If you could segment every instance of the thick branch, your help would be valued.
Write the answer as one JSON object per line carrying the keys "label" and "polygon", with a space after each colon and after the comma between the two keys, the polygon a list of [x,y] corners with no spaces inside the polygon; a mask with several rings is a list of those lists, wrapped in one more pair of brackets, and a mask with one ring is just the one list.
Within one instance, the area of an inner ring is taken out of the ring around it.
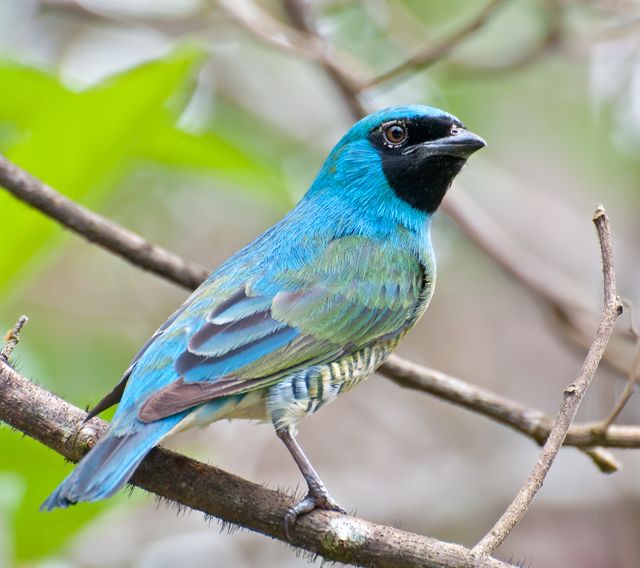
{"label": "thick branch", "polygon": [[541,487],[555,458],[563,444],[581,402],[596,372],[614,328],[617,318],[622,312],[622,305],[617,294],[609,221],[603,208],[599,205],[593,220],[596,226],[600,243],[603,269],[604,289],[604,308],[599,326],[579,374],[575,381],[565,388],[563,399],[559,414],[539,457],[529,477],[505,512],[485,537],[472,550],[479,556],[492,554],[508,536],[528,510],[535,496]]}
{"label": "thick branch", "polygon": [[[282,527],[284,512],[294,503],[291,497],[162,448],[155,448],[144,461],[134,476],[133,484],[158,495],[229,522],[286,542]],[[470,550],[463,547],[372,523],[359,518],[321,511],[301,517],[295,526],[290,544],[319,555],[328,560],[344,562],[361,566],[457,568],[510,568],[508,564],[492,558],[476,560]],[[86,413],[27,380],[0,361],[0,420],[53,449],[72,461],[78,461],[96,442],[108,425],[97,417],[81,427]]]}
{"label": "thick branch", "polygon": [[6,189],[17,198],[27,203],[87,240],[95,243],[130,262],[138,267],[155,273],[164,278],[188,288],[195,288],[207,275],[207,270],[184,260],[178,256],[148,242],[140,236],[101,216],[92,212],[67,198],[0,155],[0,185]]}

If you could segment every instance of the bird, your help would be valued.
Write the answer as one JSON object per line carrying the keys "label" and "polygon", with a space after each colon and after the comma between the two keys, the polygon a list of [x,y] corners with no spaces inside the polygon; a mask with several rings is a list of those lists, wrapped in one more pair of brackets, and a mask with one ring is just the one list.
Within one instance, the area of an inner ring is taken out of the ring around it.
{"label": "bird", "polygon": [[466,128],[458,118],[442,110],[420,104],[390,107],[367,115],[350,128],[331,151],[308,191],[286,216],[219,266],[143,345],[117,385],[88,413],[85,422],[117,403],[118,407],[106,432],[41,506],[42,511],[108,498],[123,487],[152,448],[170,434],[224,419],[249,419],[271,423],[297,465],[308,486],[307,494],[283,513],[284,532],[288,537],[299,516],[318,509],[346,512],[330,494],[296,440],[299,422],[371,376],[424,313],[433,295],[437,269],[431,239],[431,221],[453,181],[471,155],[486,145],[483,139]]}

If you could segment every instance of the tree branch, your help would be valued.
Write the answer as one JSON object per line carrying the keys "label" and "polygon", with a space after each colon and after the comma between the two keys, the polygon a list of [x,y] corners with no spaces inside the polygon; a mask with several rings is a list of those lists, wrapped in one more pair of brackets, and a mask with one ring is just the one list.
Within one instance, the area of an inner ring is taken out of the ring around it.
{"label": "tree branch", "polygon": [[154,273],[166,279],[189,289],[196,288],[209,274],[205,269],[184,260],[178,256],[158,246],[153,245],[137,234],[124,228],[116,223],[85,208],[74,202],[0,155],[0,184],[15,197],[30,205],[74,232],[81,237],[106,249],[136,266]]}
{"label": "tree branch", "polygon": [[485,77],[488,73],[501,73],[513,71],[531,65],[542,58],[560,45],[565,34],[563,16],[563,6],[561,0],[543,0],[544,8],[544,30],[540,38],[527,49],[516,55],[511,54],[502,60],[481,62],[451,62],[451,70],[455,73],[463,73]]}
{"label": "tree branch", "polygon": [[493,554],[508,536],[528,510],[535,496],[541,487],[555,458],[563,444],[581,402],[596,372],[614,328],[617,318],[622,312],[622,305],[617,293],[609,220],[602,206],[598,206],[593,219],[599,236],[603,268],[604,290],[604,308],[599,326],[576,381],[566,386],[559,414],[539,457],[529,477],[505,512],[483,539],[473,548],[473,552],[481,556]]}
{"label": "tree branch", "polygon": [[[491,558],[478,560],[464,547],[332,512],[318,511],[300,518],[293,529],[291,542],[286,540],[282,525],[284,514],[295,500],[280,492],[268,489],[218,469],[159,447],[151,451],[132,479],[133,484],[157,495],[226,521],[286,542],[329,560],[364,566],[383,566],[391,568],[429,567],[436,568],[513,568],[510,564]],[[86,413],[27,380],[5,363],[0,362],[0,420],[76,462],[93,446],[106,429],[108,423],[96,418],[82,425]]]}
{"label": "tree branch", "polygon": [[273,17],[264,9],[250,0],[218,0],[219,6],[239,25],[262,42],[283,51],[288,52],[295,56],[318,62],[320,56],[315,49],[309,45],[309,40],[301,34],[299,30],[286,27]]}
{"label": "tree branch", "polygon": [[[422,366],[392,354],[387,361],[380,367],[379,372],[400,386],[424,392],[473,412],[481,414],[497,422],[523,434],[541,445],[548,439],[553,425],[553,419],[541,411],[446,374],[440,371]],[[621,467],[616,459],[602,447],[597,446],[624,448],[640,448],[640,426],[611,426],[607,429],[602,429],[600,423],[573,424],[568,433],[563,445],[576,447],[590,458],[603,473],[613,473]]]}
{"label": "tree branch", "polygon": [[306,0],[282,0],[283,7],[293,26],[307,37],[310,45],[314,46],[320,65],[340,93],[346,106],[355,120],[359,120],[368,113],[358,94],[361,89],[353,75],[345,70],[330,53],[330,47],[325,40],[319,33],[313,16]]}
{"label": "tree branch", "polygon": [[505,4],[507,0],[492,0],[468,23],[452,33],[446,38],[436,45],[424,47],[398,65],[384,72],[377,76],[363,82],[359,86],[360,92],[389,81],[408,72],[422,70],[436,63],[446,56],[472,35],[482,29],[493,15]]}
{"label": "tree branch", "polygon": [[623,299],[622,304],[629,308],[630,316],[630,320],[629,331],[636,340],[635,356],[628,372],[627,378],[627,382],[624,389],[607,418],[603,420],[597,430],[605,432],[610,428],[613,423],[619,416],[635,392],[638,380],[640,379],[640,334],[635,326],[635,321],[633,304]]}
{"label": "tree branch", "polygon": [[328,46],[326,41],[317,31],[307,5],[298,0],[283,0],[283,8],[294,27],[287,27],[274,18],[265,10],[251,0],[219,0],[219,5],[241,26],[259,40],[266,44],[316,63],[322,68],[338,91],[353,118],[357,120],[368,113],[358,97],[358,81],[351,70],[347,70],[340,61],[347,60],[355,67],[354,58],[341,51],[338,58],[328,52],[338,51],[332,46]]}

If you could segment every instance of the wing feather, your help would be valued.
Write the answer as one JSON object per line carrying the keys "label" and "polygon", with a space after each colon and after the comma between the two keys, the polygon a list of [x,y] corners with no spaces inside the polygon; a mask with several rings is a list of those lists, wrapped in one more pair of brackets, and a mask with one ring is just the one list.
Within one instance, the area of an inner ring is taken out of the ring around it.
{"label": "wing feather", "polygon": [[[243,393],[273,384],[287,374],[308,366],[334,361],[342,355],[359,349],[380,337],[389,337],[404,330],[421,298],[423,270],[416,256],[400,249],[380,251],[384,244],[367,242],[359,251],[347,237],[340,239],[310,265],[273,276],[253,280],[236,289],[217,290],[213,310],[201,312],[199,320],[187,319],[171,337],[185,337],[173,361],[175,380],[161,386],[139,406],[138,418],[146,423],[157,420],[220,397]],[[198,299],[205,305],[202,293]]]}

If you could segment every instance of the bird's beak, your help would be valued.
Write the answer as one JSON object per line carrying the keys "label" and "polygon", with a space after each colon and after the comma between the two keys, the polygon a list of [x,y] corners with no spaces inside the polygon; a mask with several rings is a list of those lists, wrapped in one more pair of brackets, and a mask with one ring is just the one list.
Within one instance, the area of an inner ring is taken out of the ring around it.
{"label": "bird's beak", "polygon": [[478,150],[486,146],[485,140],[479,136],[465,129],[459,128],[456,133],[446,137],[421,143],[410,147],[405,150],[402,154],[410,154],[418,151],[421,156],[437,155],[455,157],[465,159]]}

